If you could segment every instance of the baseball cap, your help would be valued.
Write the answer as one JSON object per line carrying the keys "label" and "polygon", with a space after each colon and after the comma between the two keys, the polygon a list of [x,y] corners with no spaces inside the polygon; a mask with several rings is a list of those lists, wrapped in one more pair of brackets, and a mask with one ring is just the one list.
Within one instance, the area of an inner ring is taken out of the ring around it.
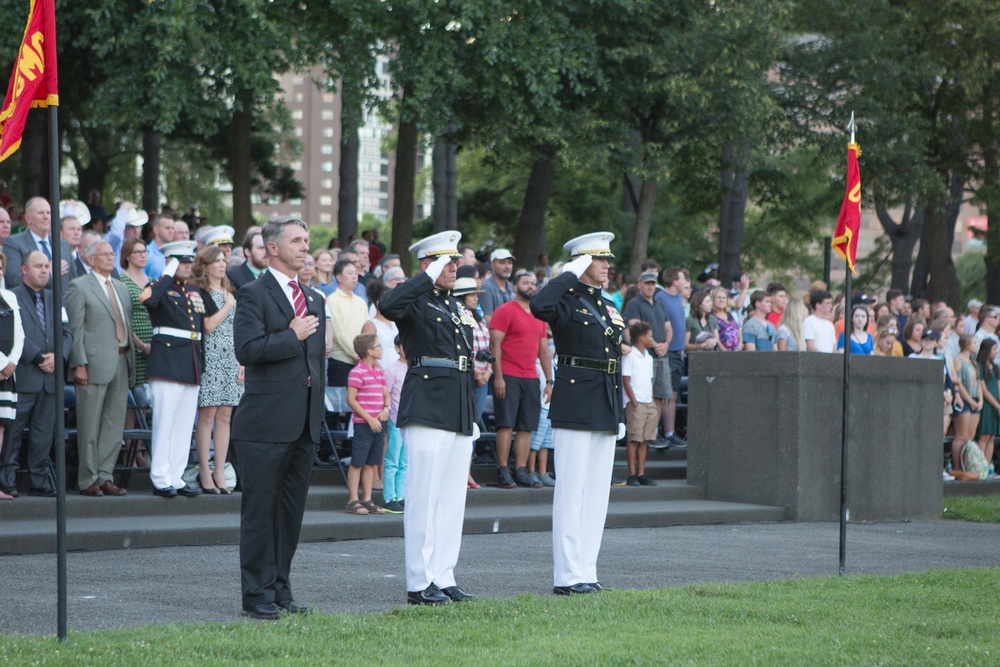
{"label": "baseball cap", "polygon": [[490,260],[491,262],[494,261],[510,259],[513,261],[514,257],[508,249],[500,248],[495,250],[491,253]]}
{"label": "baseball cap", "polygon": [[656,272],[648,272],[641,274],[639,282],[641,283],[652,282],[656,283],[658,278]]}

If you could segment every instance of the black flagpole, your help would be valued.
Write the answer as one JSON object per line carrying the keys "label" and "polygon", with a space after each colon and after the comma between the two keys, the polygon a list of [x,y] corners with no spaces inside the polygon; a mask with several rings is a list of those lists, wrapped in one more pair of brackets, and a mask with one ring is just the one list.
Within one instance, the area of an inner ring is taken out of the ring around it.
{"label": "black flagpole", "polygon": [[[841,463],[840,508],[839,543],[839,575],[844,576],[846,572],[846,552],[847,522],[849,518],[849,509],[846,501],[848,474],[849,401],[850,377],[850,365],[851,357],[849,333],[851,329],[850,307],[852,287],[852,274],[850,262],[845,262],[845,307],[843,395]],[[851,144],[854,144],[856,128],[853,111],[849,127],[851,134]]]}
{"label": "black flagpole", "polygon": [[49,114],[49,158],[50,204],[52,215],[51,236],[53,303],[53,324],[55,391],[55,461],[57,498],[56,529],[57,553],[57,635],[60,642],[67,638],[67,555],[66,532],[66,480],[64,414],[64,390],[65,384],[63,350],[63,306],[61,242],[60,169],[60,152],[58,128],[58,106],[49,104],[48,108]]}

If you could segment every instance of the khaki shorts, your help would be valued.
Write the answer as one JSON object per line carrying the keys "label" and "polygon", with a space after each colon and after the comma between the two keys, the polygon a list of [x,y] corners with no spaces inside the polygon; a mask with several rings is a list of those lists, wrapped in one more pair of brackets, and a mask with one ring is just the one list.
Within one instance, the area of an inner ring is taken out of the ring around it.
{"label": "khaki shorts", "polygon": [[629,442],[642,443],[656,439],[658,425],[660,413],[655,403],[639,403],[629,402],[625,409],[626,416],[627,438]]}

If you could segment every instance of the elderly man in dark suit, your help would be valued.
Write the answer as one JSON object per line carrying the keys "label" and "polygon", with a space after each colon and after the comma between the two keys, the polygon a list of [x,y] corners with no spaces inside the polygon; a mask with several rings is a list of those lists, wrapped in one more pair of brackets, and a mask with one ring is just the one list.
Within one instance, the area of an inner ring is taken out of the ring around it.
{"label": "elderly man in dark suit", "polygon": [[[12,427],[5,430],[3,447],[0,451],[0,488],[15,488],[15,475],[21,448],[25,448],[27,465],[31,478],[30,495],[46,497],[56,497],[50,454],[54,439],[55,405],[55,362],[54,317],[62,317],[63,309],[53,304],[52,290],[45,287],[49,280],[51,268],[50,260],[41,251],[34,251],[25,256],[22,267],[23,283],[12,290],[17,297],[25,337],[22,354],[16,370],[18,403],[16,417]],[[63,328],[61,351],[64,360],[68,358],[72,343],[72,332],[68,325]],[[25,443],[23,436],[26,427],[30,429]]]}
{"label": "elderly man in dark suit", "polygon": [[[21,268],[23,258],[33,251],[42,251],[50,260],[52,256],[51,209],[48,201],[41,197],[34,197],[26,203],[24,216],[27,230],[9,237],[3,242],[3,251],[8,259],[4,277],[8,290],[20,284],[22,280]],[[59,239],[61,246],[61,272],[64,277],[70,272],[71,249],[64,239]],[[52,280],[50,275],[48,287],[52,287]]]}
{"label": "elderly man in dark suit", "polygon": [[79,463],[78,481],[81,495],[97,497],[106,495],[121,496],[127,492],[113,484],[113,469],[120,451],[126,415],[128,390],[135,382],[135,368],[132,323],[132,301],[125,285],[111,277],[115,253],[108,242],[102,241],[91,244],[85,251],[85,257],[93,268],[92,272],[71,282],[66,295],[67,308],[73,332],[73,344],[69,362],[76,386]]}
{"label": "elderly man in dark suit", "polygon": [[245,392],[232,418],[232,439],[237,452],[242,490],[240,553],[243,616],[272,621],[285,613],[309,613],[310,608],[294,600],[289,579],[290,565],[297,546],[316,448],[325,411],[325,329],[324,304],[321,296],[297,283],[297,274],[310,254],[307,224],[296,218],[280,217],[266,223],[262,236],[269,258],[269,269],[258,279],[240,289],[234,324],[234,342],[237,359],[245,368]]}

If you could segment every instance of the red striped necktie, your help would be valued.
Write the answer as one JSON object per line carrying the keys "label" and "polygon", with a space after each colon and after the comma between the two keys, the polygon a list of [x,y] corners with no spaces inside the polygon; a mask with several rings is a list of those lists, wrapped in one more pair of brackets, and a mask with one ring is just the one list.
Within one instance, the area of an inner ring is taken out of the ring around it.
{"label": "red striped necktie", "polygon": [[292,292],[295,314],[296,317],[303,318],[307,316],[306,299],[304,294],[301,288],[295,280],[289,282],[289,287],[291,288]]}

